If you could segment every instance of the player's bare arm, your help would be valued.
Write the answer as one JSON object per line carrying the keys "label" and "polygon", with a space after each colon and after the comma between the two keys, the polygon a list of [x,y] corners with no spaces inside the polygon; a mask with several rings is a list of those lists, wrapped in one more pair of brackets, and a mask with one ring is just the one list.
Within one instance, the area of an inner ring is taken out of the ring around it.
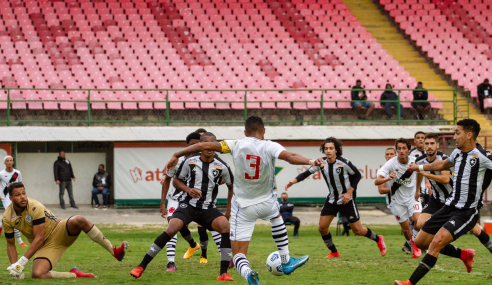
{"label": "player's bare arm", "polygon": [[294,165],[313,165],[318,164],[318,160],[311,160],[299,154],[289,152],[284,150],[280,154],[278,158],[287,162]]}
{"label": "player's bare arm", "polygon": [[445,160],[441,160],[435,161],[433,163],[425,165],[418,165],[414,163],[412,163],[408,166],[408,170],[415,171],[419,171],[419,168],[419,167],[423,167],[420,170],[429,171],[440,171],[449,169],[454,166],[446,159]]}
{"label": "player's bare arm", "polygon": [[7,238],[7,254],[11,264],[14,264],[16,261],[17,263],[18,256],[15,243],[15,238]]}
{"label": "player's bare arm", "polygon": [[347,191],[347,192],[342,194],[341,196],[342,200],[342,204],[346,204],[346,203],[350,202],[350,200],[352,196],[352,194],[355,189],[352,187],[350,187]]}
{"label": "player's bare arm", "polygon": [[24,255],[27,259],[31,259],[43,244],[44,242],[45,227],[45,223],[44,222],[41,224],[37,225],[33,225],[33,232],[35,235],[35,237],[33,241],[30,245],[27,251]]}
{"label": "player's bare arm", "polygon": [[379,177],[375,180],[374,184],[377,186],[383,184],[384,184],[389,181],[395,178],[396,176],[396,172],[392,172],[388,177],[385,177],[381,175],[377,176]]}
{"label": "player's bare arm", "polygon": [[182,180],[176,177],[173,180],[173,186],[177,189],[181,190],[187,193],[193,198],[201,198],[201,191],[197,189],[188,187]]}
{"label": "player's bare arm", "polygon": [[450,180],[450,171],[441,171],[441,173],[440,175],[428,173],[426,172],[420,172],[420,174],[429,179],[437,182],[438,183],[444,184],[448,184]]}
{"label": "player's bare arm", "polygon": [[162,217],[165,217],[167,214],[166,199],[169,189],[172,178],[166,175],[165,175],[163,179],[162,187],[161,192],[161,197],[160,212]]}
{"label": "player's bare arm", "polygon": [[227,185],[228,189],[227,206],[225,216],[229,221],[231,214],[232,203],[231,203],[233,195],[234,195],[233,186],[233,184],[229,185]]}
{"label": "player's bare arm", "polygon": [[419,201],[419,200],[421,193],[421,186],[420,188],[423,178],[424,180],[424,175],[422,174],[426,172],[424,172],[418,172],[417,174],[417,178],[416,189],[414,197],[415,201]]}
{"label": "player's bare arm", "polygon": [[378,192],[381,194],[387,194],[391,192],[391,189],[387,187],[385,187],[385,184],[382,184],[378,185]]}
{"label": "player's bare arm", "polygon": [[205,150],[209,150],[213,151],[220,152],[222,151],[222,147],[220,143],[218,142],[202,142],[190,146],[174,154],[168,162],[165,167],[164,172],[168,172],[168,171],[173,169],[176,165],[178,161],[179,157],[188,155],[201,152],[201,151]]}
{"label": "player's bare arm", "polygon": [[287,192],[288,190],[288,189],[298,182],[297,179],[294,179],[290,181],[286,184],[285,189]]}

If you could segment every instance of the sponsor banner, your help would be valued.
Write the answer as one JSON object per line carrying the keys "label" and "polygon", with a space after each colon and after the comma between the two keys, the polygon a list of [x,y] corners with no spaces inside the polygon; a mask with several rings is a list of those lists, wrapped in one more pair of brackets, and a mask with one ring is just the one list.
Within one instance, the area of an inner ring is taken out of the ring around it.
{"label": "sponsor banner", "polygon": [[[159,181],[163,176],[163,168],[172,154],[182,149],[175,147],[152,147],[148,148],[142,147],[123,146],[114,148],[115,170],[115,200],[148,200],[161,198],[161,186]],[[385,163],[384,152],[387,146],[343,146],[343,157],[347,158],[361,171],[362,179],[358,186],[357,197],[381,197],[374,183],[377,171]],[[312,175],[304,181],[291,187],[288,192],[291,198],[321,198],[327,195],[327,186],[320,172]],[[285,185],[299,174],[307,170],[309,166],[294,166],[277,159],[276,176],[278,194],[284,192]],[[301,154],[309,158],[315,159],[324,156],[319,151],[319,146],[307,146],[305,147],[287,147],[288,151]],[[234,172],[231,154],[218,154],[229,165]],[[218,198],[227,198],[227,186],[220,186]]]}

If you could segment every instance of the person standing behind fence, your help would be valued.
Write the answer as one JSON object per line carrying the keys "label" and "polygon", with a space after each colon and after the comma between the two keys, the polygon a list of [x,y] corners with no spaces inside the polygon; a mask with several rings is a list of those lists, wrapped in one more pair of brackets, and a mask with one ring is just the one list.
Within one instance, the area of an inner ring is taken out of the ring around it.
{"label": "person standing behind fence", "polygon": [[55,181],[59,186],[59,193],[60,205],[63,210],[65,210],[64,193],[66,188],[68,193],[70,201],[71,207],[75,209],[79,209],[78,208],[75,203],[73,196],[72,179],[75,183],[76,179],[73,172],[72,164],[66,157],[64,151],[60,151],[58,159],[54,163],[54,175]]}
{"label": "person standing behind fence", "polygon": [[[0,171],[0,186],[2,191],[0,195],[2,200],[3,208],[6,210],[11,203],[8,192],[7,187],[10,183],[17,182],[22,182],[22,176],[20,171],[13,168],[14,164],[13,156],[7,155],[4,159],[5,169]],[[23,241],[20,233],[17,229],[13,231],[18,242],[21,247],[28,247]],[[0,221],[0,235],[1,235],[3,227],[2,221]]]}
{"label": "person standing behind fence", "polygon": [[111,177],[109,173],[105,171],[105,167],[104,164],[100,164],[98,168],[98,172],[94,175],[93,182],[92,198],[95,203],[95,209],[98,209],[100,205],[97,194],[102,194],[103,198],[103,210],[106,210],[109,204],[109,196],[110,192],[109,188],[110,188],[112,184]]}
{"label": "person standing behind fence", "polygon": [[[388,83],[385,87],[385,91],[382,94],[380,98],[381,101],[386,101],[384,100],[392,101],[396,101],[398,100],[398,96],[393,90],[392,85]],[[391,107],[395,107],[396,108],[399,104],[400,106],[400,117],[403,118],[404,114],[403,106],[397,102],[381,102],[381,105],[385,108],[386,114],[389,120],[390,119],[392,118]]]}

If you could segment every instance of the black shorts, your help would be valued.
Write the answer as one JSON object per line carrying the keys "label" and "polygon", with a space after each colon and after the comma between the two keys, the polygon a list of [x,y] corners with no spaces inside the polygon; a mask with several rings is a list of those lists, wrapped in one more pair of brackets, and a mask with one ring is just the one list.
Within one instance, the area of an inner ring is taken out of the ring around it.
{"label": "black shorts", "polygon": [[434,214],[442,208],[445,204],[436,199],[432,196],[431,196],[429,201],[426,205],[422,212],[422,214],[429,214],[433,215]]}
{"label": "black shorts", "polygon": [[454,240],[465,234],[471,230],[476,225],[478,218],[479,209],[467,209],[463,210],[448,206],[444,206],[433,215],[427,220],[421,230],[429,234],[435,235],[441,228],[444,228],[450,232]]}
{"label": "black shorts", "polygon": [[193,221],[202,226],[206,227],[210,231],[212,231],[212,223],[217,217],[224,216],[217,208],[203,209],[198,209],[186,203],[180,202],[179,206],[173,214],[172,219],[176,218],[182,220],[186,226]]}
{"label": "black shorts", "polygon": [[321,216],[336,216],[339,212],[345,217],[348,219],[349,223],[354,223],[358,221],[359,221],[359,215],[358,210],[356,204],[353,199],[348,203],[343,205],[333,204],[329,203],[327,198],[321,212]]}

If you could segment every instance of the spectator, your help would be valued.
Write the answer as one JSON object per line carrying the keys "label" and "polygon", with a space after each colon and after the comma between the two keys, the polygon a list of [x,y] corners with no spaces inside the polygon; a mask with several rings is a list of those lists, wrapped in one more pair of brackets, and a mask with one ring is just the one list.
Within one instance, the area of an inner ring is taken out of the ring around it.
{"label": "spectator", "polygon": [[280,211],[282,218],[284,221],[284,223],[290,223],[294,225],[294,237],[298,237],[298,233],[300,225],[300,221],[297,217],[293,216],[293,214],[294,204],[288,202],[288,197],[287,193],[283,192],[281,196],[282,202],[280,205]]}
{"label": "spectator", "polygon": [[[351,102],[353,109],[357,112],[359,120],[360,119],[367,119],[373,110],[375,106],[376,105],[372,102],[367,102],[367,97],[364,88],[361,84],[361,80],[357,80],[356,82],[356,86],[353,86],[352,89],[351,94],[351,98],[352,102]],[[360,116],[361,108],[363,107],[367,109],[365,116],[361,115]]]}
{"label": "spectator", "polygon": [[106,210],[109,204],[109,193],[110,193],[109,189],[112,185],[111,178],[110,174],[105,171],[104,164],[100,164],[98,168],[98,172],[94,175],[93,182],[92,198],[95,203],[95,209],[98,209],[100,205],[97,195],[102,193],[103,199],[103,210]]}
{"label": "spectator", "polygon": [[59,193],[60,205],[63,210],[65,210],[64,193],[66,188],[68,193],[70,201],[71,207],[75,209],[79,209],[78,208],[75,203],[73,196],[72,179],[75,183],[76,179],[74,175],[72,166],[69,160],[67,160],[64,151],[60,151],[58,159],[54,163],[54,175],[56,183],[59,185]]}
{"label": "spectator", "polygon": [[412,107],[416,110],[417,114],[416,115],[418,120],[426,118],[429,111],[431,107],[430,103],[426,100],[428,100],[428,94],[427,90],[423,88],[423,86],[422,82],[418,82],[417,86],[413,91],[413,99],[414,101],[419,100],[424,100],[427,102],[412,102]]}
{"label": "spectator", "polygon": [[[382,94],[380,100],[382,101],[389,100],[396,101],[398,100],[398,96],[393,90],[392,85],[388,83],[385,87],[385,91]],[[392,118],[391,107],[395,107],[395,109],[398,105],[398,102],[381,102],[381,104],[385,109],[388,118],[390,119]],[[400,103],[400,116],[402,119],[404,114],[403,107]]]}
{"label": "spectator", "polygon": [[480,111],[483,113],[485,112],[484,105],[484,99],[490,97],[492,97],[492,87],[488,79],[485,79],[484,82],[479,85],[478,86],[478,98],[480,107]]}

